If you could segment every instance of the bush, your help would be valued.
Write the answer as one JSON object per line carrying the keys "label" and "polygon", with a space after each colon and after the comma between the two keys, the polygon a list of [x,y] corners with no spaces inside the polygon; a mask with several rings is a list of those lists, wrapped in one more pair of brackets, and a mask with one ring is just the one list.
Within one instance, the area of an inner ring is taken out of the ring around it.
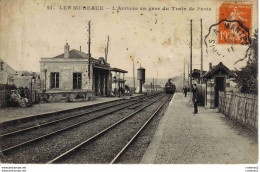
{"label": "bush", "polygon": [[236,80],[238,87],[242,93],[250,93],[257,94],[258,90],[258,79],[257,81],[258,75],[257,77],[258,69],[258,31],[256,30],[252,37],[251,44],[250,44],[248,49],[247,50],[245,58],[238,60],[235,64],[246,59],[247,59],[247,65],[239,70],[236,69],[235,73],[237,76]]}

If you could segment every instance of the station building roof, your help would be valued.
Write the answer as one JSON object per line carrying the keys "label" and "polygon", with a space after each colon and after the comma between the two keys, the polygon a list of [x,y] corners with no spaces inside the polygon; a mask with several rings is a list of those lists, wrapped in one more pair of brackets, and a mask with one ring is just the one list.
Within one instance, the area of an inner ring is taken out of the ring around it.
{"label": "station building roof", "polygon": [[[69,57],[67,58],[88,58],[88,54],[85,53],[77,50],[75,49],[71,50],[69,52]],[[64,53],[57,56],[53,57],[54,58],[64,58],[64,54]]]}
{"label": "station building roof", "polygon": [[[52,61],[56,59],[60,61],[61,59],[63,62],[63,59],[67,61],[75,60],[82,61],[88,61],[89,54],[87,54],[81,51],[75,49],[69,50],[69,46],[68,48],[68,56],[66,59],[64,56],[65,52],[52,58],[41,58],[41,61]],[[103,57],[99,57],[98,59],[91,57],[91,63],[93,64],[93,68],[104,70],[114,71],[117,72],[123,73],[127,73],[129,72],[118,68],[111,68],[109,63],[106,62]],[[66,44],[67,46],[69,45],[67,44]]]}

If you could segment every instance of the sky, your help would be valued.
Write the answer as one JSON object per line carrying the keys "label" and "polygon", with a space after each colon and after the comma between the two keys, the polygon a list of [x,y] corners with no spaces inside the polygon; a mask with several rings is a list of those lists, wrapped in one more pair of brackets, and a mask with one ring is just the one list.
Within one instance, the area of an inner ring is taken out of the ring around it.
{"label": "sky", "polygon": [[[221,57],[205,46],[205,37],[209,32],[209,27],[219,22],[219,8],[222,3],[234,2],[236,1],[218,0],[202,0],[198,1],[184,0],[152,0],[148,1],[140,0],[116,0],[90,0],[86,1],[80,0],[2,0],[0,3],[0,57],[7,63],[16,70],[26,70],[40,72],[40,59],[44,57],[53,57],[63,53],[65,44],[68,43],[71,49],[75,49],[79,50],[81,45],[83,52],[88,52],[87,40],[88,40],[87,22],[91,20],[91,53],[94,58],[104,57],[104,51],[106,44],[108,34],[110,37],[110,42],[108,56],[108,62],[111,66],[123,69],[128,71],[127,76],[132,76],[133,62],[136,68],[141,66],[146,68],[146,78],[167,78],[182,75],[184,70],[184,62],[189,62],[190,56],[190,20],[192,20],[193,48],[193,68],[200,69],[201,49],[201,30],[200,19],[202,19],[203,55],[203,69],[208,70],[210,61],[215,65],[222,61],[225,65],[231,69],[238,68],[246,64],[242,62],[234,65],[237,60],[244,57],[247,45],[222,45],[216,44],[216,49],[221,53]],[[258,25],[257,6],[257,0],[244,0],[240,3],[253,4],[252,13],[252,26],[251,31],[256,29]],[[103,10],[60,10],[65,6],[102,6]],[[122,7],[133,8],[139,8],[136,10],[121,10]],[[156,10],[148,10],[151,8],[161,8]],[[233,52],[227,51],[232,46]],[[113,6],[115,8],[121,7],[121,9],[113,10]],[[52,6],[52,10],[47,9],[48,6]],[[163,10],[164,6],[170,10]],[[189,8],[195,8],[191,12]],[[188,63],[185,67],[187,74],[187,69]],[[210,31],[210,36],[214,37]]]}

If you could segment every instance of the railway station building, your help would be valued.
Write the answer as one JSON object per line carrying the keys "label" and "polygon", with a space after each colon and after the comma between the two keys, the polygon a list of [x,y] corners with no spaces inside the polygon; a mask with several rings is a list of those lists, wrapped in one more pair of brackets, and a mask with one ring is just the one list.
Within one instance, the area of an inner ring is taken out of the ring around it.
{"label": "railway station building", "polygon": [[92,57],[90,59],[90,65],[88,55],[80,50],[72,49],[71,51],[68,42],[64,47],[64,53],[51,58],[41,58],[40,63],[41,81],[41,89],[43,93],[46,93],[50,102],[61,101],[72,101],[75,99],[86,99],[90,100],[96,96],[111,96],[112,92],[112,72],[122,73],[122,72],[126,73],[128,72],[117,68],[111,68],[109,62],[108,64],[102,56],[97,59]]}

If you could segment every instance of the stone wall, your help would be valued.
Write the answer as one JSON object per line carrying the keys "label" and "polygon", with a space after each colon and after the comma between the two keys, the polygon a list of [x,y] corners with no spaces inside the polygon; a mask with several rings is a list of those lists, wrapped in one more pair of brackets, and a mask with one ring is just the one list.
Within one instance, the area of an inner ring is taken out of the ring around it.
{"label": "stone wall", "polygon": [[84,92],[80,91],[68,92],[61,91],[59,92],[49,92],[40,94],[40,101],[43,102],[49,102],[47,103],[56,102],[72,102],[89,101],[95,99],[95,96],[94,91],[88,91]]}

